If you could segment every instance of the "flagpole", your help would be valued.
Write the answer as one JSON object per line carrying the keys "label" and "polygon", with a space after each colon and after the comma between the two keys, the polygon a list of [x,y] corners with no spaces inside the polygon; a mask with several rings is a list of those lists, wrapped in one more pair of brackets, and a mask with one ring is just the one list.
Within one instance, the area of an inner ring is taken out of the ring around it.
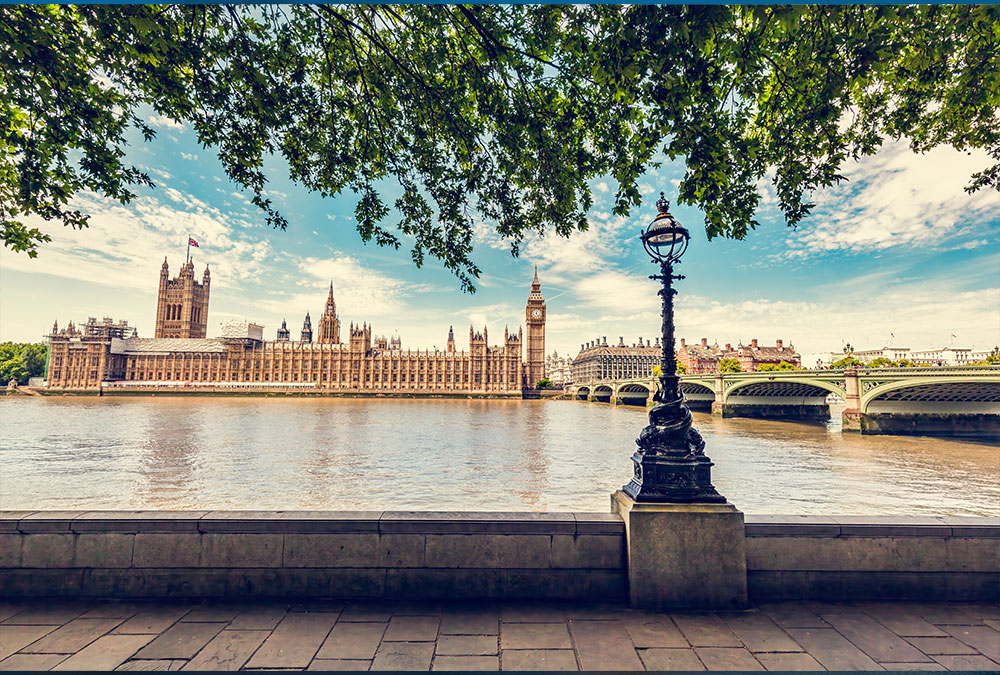
{"label": "flagpole", "polygon": [[188,237],[187,250],[186,258],[186,262],[190,262],[190,245],[191,237],[189,233]]}

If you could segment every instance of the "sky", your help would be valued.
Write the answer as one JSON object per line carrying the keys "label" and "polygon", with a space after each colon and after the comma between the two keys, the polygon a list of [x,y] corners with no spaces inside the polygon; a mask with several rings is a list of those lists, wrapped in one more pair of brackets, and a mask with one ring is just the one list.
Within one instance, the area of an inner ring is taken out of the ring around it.
{"label": "sky", "polygon": [[[629,344],[660,334],[658,284],[646,278],[655,271],[637,236],[656,214],[655,200],[662,189],[670,200],[683,173],[683,163],[666,163],[639,181],[644,203],[626,219],[610,214],[615,185],[611,179],[595,180],[590,229],[566,239],[555,235],[527,239],[516,259],[487,223],[477,223],[474,259],[483,271],[476,294],[464,294],[457,279],[431,259],[417,270],[405,245],[397,251],[363,244],[355,231],[353,194],[325,198],[291,182],[280,158],[269,163],[270,195],[290,224],[286,231],[272,230],[244,193],[226,177],[213,151],[200,147],[190,127],[150,114],[157,138],[132,144],[128,160],[149,172],[157,187],[138,189],[139,196],[126,206],[91,194],[80,195],[74,205],[91,215],[90,227],[79,232],[42,220],[28,221],[53,237],[35,259],[0,248],[0,341],[40,341],[55,321],[83,323],[90,316],[128,320],[144,338],[153,336],[159,270],[165,255],[173,277],[184,260],[188,235],[200,242],[191,252],[199,280],[207,263],[212,275],[208,336],[218,336],[221,322],[240,318],[264,325],[265,339],[272,339],[284,318],[296,339],[307,310],[316,328],[332,280],[343,331],[351,323],[370,322],[376,335],[401,336],[404,348],[444,348],[449,326],[454,326],[459,350],[466,346],[469,326],[488,329],[490,344],[500,344],[505,326],[515,332],[524,323],[524,309],[535,265],[547,305],[546,352],[575,357],[582,343],[600,337]],[[850,342],[857,350],[891,345],[922,349],[950,346],[987,350],[1000,343],[1000,195],[995,191],[963,192],[971,174],[989,165],[988,156],[940,147],[920,156],[900,142],[886,144],[878,155],[844,166],[845,183],[814,193],[815,211],[794,230],[785,226],[770,186],[762,181],[761,226],[742,241],[706,238],[699,210],[671,204],[672,214],[692,231],[692,242],[677,271],[687,277],[677,284],[676,336],[692,342],[704,337],[711,343],[793,343],[807,365]]]}

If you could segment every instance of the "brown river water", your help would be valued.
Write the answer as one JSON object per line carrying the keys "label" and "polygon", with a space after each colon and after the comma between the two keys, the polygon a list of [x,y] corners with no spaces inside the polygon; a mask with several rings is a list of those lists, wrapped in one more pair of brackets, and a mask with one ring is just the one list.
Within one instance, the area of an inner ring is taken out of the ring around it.
{"label": "brown river water", "polygon": [[[570,401],[281,399],[267,398],[17,398],[0,399],[0,509],[116,509],[608,511],[609,494],[630,478],[635,437],[646,422],[645,409]],[[713,417],[695,412],[695,423],[707,442],[706,452],[716,464],[712,478],[718,490],[745,513],[768,514],[1000,515],[1000,447],[984,443],[921,437],[863,436],[840,433],[838,407],[828,425]]]}

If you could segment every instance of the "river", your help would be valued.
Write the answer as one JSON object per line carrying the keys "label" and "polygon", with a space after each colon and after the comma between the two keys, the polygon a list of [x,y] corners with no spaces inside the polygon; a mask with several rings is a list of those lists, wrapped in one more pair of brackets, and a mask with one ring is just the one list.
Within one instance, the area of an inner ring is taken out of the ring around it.
{"label": "river", "polygon": [[[217,398],[9,397],[0,401],[0,509],[479,510],[554,511],[608,511],[610,494],[631,476],[634,439],[646,422],[645,409],[570,401]],[[713,417],[695,412],[695,423],[707,442],[706,452],[716,464],[712,479],[719,491],[744,512],[758,514],[1000,515],[1000,447],[977,442],[918,437],[863,436],[840,433],[838,408],[830,425]]]}

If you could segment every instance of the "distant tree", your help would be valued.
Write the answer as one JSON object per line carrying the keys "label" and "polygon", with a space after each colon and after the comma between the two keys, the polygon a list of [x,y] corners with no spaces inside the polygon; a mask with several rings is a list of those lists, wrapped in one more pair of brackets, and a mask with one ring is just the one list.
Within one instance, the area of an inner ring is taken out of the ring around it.
{"label": "distant tree", "polygon": [[916,365],[911,360],[907,359],[902,359],[895,363],[897,367],[907,368],[908,367],[915,367]]}
{"label": "distant tree", "polygon": [[536,389],[553,389],[554,385],[549,378],[541,378],[536,384]]}
{"label": "distant tree", "polygon": [[838,369],[857,367],[862,367],[866,364],[853,356],[847,356],[831,364],[831,368]]}
{"label": "distant tree", "polygon": [[662,373],[662,369],[661,365],[655,365],[652,371],[652,376],[654,377],[658,377],[663,374]]}
{"label": "distant tree", "polygon": [[987,356],[986,361],[989,364],[1000,364],[1000,346],[995,346],[992,352]]}
{"label": "distant tree", "polygon": [[0,384],[4,385],[12,379],[16,379],[19,384],[26,384],[30,378],[44,376],[45,359],[48,347],[45,343],[21,343],[5,342],[0,344]]}
{"label": "distant tree", "polygon": [[867,363],[867,367],[874,368],[894,367],[897,365],[896,362],[884,357],[879,357]]}
{"label": "distant tree", "polygon": [[718,371],[722,373],[734,373],[743,372],[742,368],[737,358],[722,358],[718,364]]}
{"label": "distant tree", "polygon": [[594,177],[611,176],[614,214],[625,217],[643,201],[639,181],[664,158],[685,165],[675,199],[703,211],[706,235],[742,238],[759,225],[760,182],[769,182],[786,223],[793,227],[811,212],[813,191],[840,182],[845,163],[877,152],[884,140],[906,138],[917,153],[946,144],[961,150],[984,149],[991,158],[968,184],[968,190],[1000,187],[1000,30],[1000,7],[988,4],[830,5],[485,4],[126,4],[4,5],[0,10],[0,114],[4,136],[0,161],[0,237],[6,247],[33,257],[50,236],[33,226],[33,218],[86,228],[89,216],[76,208],[72,199],[89,191],[125,204],[154,182],[125,152],[131,135],[155,136],[144,109],[187,126],[275,228],[288,225],[267,194],[273,166],[287,166],[291,180],[320,195],[354,195],[356,229],[363,241],[396,248],[406,244],[417,267],[429,256],[437,258],[471,291],[480,272],[472,257],[476,224],[485,220],[516,256],[525,237],[552,232],[564,237],[588,229]]}
{"label": "distant tree", "polygon": [[755,369],[759,372],[776,371],[781,370],[777,364],[766,363],[760,365]]}
{"label": "distant tree", "polygon": [[778,370],[796,370],[799,368],[793,364],[783,360],[778,364]]}
{"label": "distant tree", "polygon": [[676,374],[681,375],[686,374],[687,370],[686,366],[683,364],[679,362],[677,362],[676,367]]}

